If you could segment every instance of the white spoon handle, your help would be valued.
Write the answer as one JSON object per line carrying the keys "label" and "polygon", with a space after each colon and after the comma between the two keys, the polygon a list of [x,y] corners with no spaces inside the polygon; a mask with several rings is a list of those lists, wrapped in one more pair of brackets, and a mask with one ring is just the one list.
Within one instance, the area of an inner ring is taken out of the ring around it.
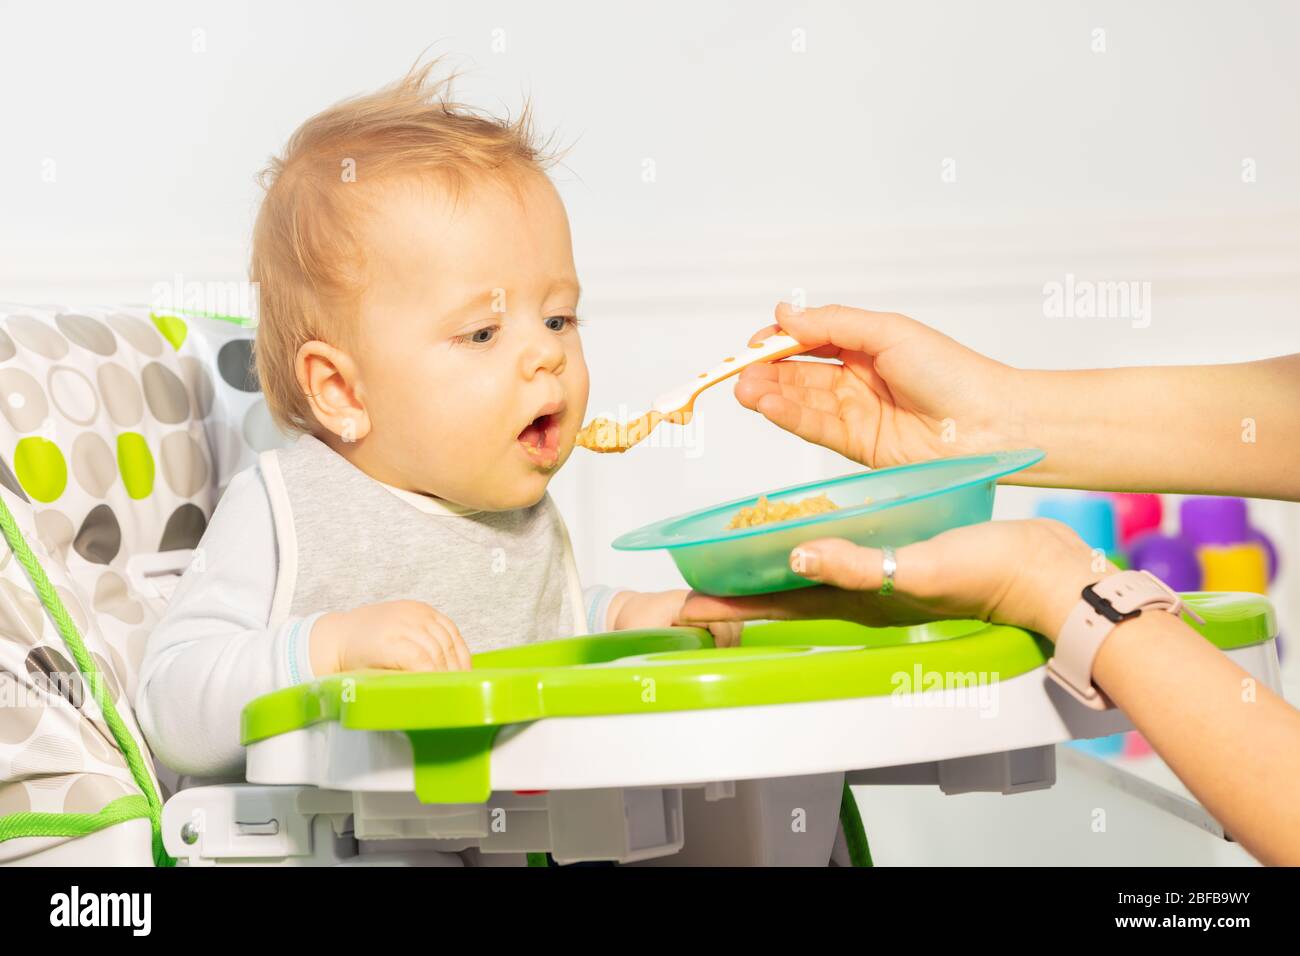
{"label": "white spoon handle", "polygon": [[757,344],[746,348],[742,354],[726,358],[713,368],[699,375],[692,381],[659,396],[652,406],[653,410],[665,415],[680,410],[689,404],[696,395],[715,384],[737,374],[744,368],[758,362],[773,361],[807,351],[811,349],[789,335],[777,333]]}

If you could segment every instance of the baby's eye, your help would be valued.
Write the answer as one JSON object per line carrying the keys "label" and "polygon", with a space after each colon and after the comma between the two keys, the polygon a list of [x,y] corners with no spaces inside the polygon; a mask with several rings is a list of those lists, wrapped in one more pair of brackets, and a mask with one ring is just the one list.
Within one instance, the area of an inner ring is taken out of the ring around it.
{"label": "baby's eye", "polygon": [[576,316],[571,316],[559,315],[546,318],[547,327],[556,332],[561,332],[571,326],[576,326],[580,323]]}
{"label": "baby's eye", "polygon": [[458,337],[458,341],[469,344],[480,345],[488,344],[499,330],[499,326],[487,326]]}

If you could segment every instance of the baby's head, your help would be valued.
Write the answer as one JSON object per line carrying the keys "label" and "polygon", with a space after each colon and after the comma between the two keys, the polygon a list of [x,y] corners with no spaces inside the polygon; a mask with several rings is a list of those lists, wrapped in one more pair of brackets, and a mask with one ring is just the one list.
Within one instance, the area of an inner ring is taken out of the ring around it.
{"label": "baby's head", "polygon": [[448,82],[430,82],[428,65],[377,93],[343,102],[304,122],[263,177],[267,190],[253,233],[252,279],[260,286],[260,314],[254,350],[259,379],[273,417],[285,431],[313,433],[370,475],[389,484],[484,511],[527,507],[542,498],[550,478],[571,453],[588,401],[588,375],[576,326],[579,289],[565,208],[545,172],[549,160],[533,141],[527,109],[516,123],[497,120],[448,102]]}

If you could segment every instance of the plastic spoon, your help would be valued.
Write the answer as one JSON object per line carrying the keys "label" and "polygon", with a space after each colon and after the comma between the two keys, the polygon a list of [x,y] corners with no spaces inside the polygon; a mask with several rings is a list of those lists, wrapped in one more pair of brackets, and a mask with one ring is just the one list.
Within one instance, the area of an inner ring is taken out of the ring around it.
{"label": "plastic spoon", "polygon": [[659,396],[648,413],[627,422],[617,422],[602,418],[594,419],[582,428],[576,436],[576,442],[580,446],[599,453],[624,452],[642,440],[663,420],[684,426],[691,420],[695,398],[706,389],[738,373],[745,367],[760,362],[770,362],[808,351],[812,348],[783,333],[777,333],[749,347],[742,356],[729,356],[713,368],[697,376],[694,380]]}

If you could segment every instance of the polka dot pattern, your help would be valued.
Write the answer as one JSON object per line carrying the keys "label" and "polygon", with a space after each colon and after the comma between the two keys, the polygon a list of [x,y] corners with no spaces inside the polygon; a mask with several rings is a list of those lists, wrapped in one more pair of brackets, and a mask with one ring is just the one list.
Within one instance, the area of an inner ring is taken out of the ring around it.
{"label": "polka dot pattern", "polygon": [[107,325],[89,316],[74,314],[61,314],[56,317],[56,324],[69,341],[101,356],[111,356],[117,349],[116,338]]}
{"label": "polka dot pattern", "polygon": [[67,366],[56,366],[51,371],[46,384],[51,399],[58,411],[76,425],[92,425],[98,414],[100,406],[98,395],[94,386],[84,374],[78,370]]}
{"label": "polka dot pattern", "polygon": [[86,774],[77,779],[69,788],[64,798],[63,813],[97,813],[110,803],[134,792],[115,779],[97,774]]}
{"label": "polka dot pattern", "polygon": [[188,419],[190,408],[190,397],[183,381],[176,373],[157,362],[151,362],[142,371],[142,383],[146,401],[151,412],[156,419],[167,424],[178,424]]}
{"label": "polka dot pattern", "polygon": [[56,592],[79,631],[83,633],[89,629],[89,624],[84,607],[78,596],[65,586],[55,585]]}
{"label": "polka dot pattern", "polygon": [[121,313],[115,313],[107,317],[107,324],[124,340],[141,355],[155,359],[163,353],[164,343],[157,329],[148,322],[138,317]]}
{"label": "polka dot pattern", "polygon": [[180,356],[183,377],[194,399],[194,417],[200,419],[208,417],[212,412],[215,396],[215,391],[211,376],[198,360],[191,356]]}
{"label": "polka dot pattern", "polygon": [[[192,548],[198,546],[217,498],[235,473],[254,464],[256,452],[290,442],[271,422],[252,364],[252,330],[228,322],[123,309],[26,308],[19,311],[0,306],[0,491],[70,614],[127,728],[147,757],[131,707],[141,660],[161,608],[136,593],[125,571],[130,556],[143,552]],[[82,675],[9,550],[0,543],[0,693],[18,692],[19,706],[0,708],[0,766],[8,768],[0,792],[0,815],[27,810],[95,813],[112,800],[138,791]],[[0,864],[11,854],[10,844],[0,843]]]}
{"label": "polka dot pattern", "polygon": [[190,504],[183,504],[169,516],[158,547],[159,551],[190,549],[196,548],[206,527],[206,517],[200,508]]}
{"label": "polka dot pattern", "polygon": [[176,495],[187,499],[196,495],[208,484],[207,449],[187,433],[177,431],[163,437],[160,450],[163,474],[168,485]]}
{"label": "polka dot pattern", "polygon": [[73,442],[71,463],[74,477],[83,489],[94,498],[101,499],[107,495],[117,478],[117,467],[112,450],[100,434],[88,431],[80,434]]}
{"label": "polka dot pattern", "polygon": [[49,324],[29,315],[13,315],[6,318],[5,329],[19,346],[47,359],[59,360],[68,354],[69,347],[64,337]]}
{"label": "polka dot pattern", "polygon": [[121,689],[115,674],[114,669],[108,662],[103,654],[94,652],[91,656],[103,678],[106,692],[111,700],[115,705],[120,703]]}
{"label": "polka dot pattern", "polygon": [[150,316],[157,328],[175,350],[179,351],[185,342],[188,335],[188,326],[185,320],[177,316],[154,314]]}
{"label": "polka dot pattern", "polygon": [[85,686],[79,671],[63,652],[49,645],[41,645],[28,653],[25,664],[33,685],[51,696],[63,698],[74,707],[80,707],[85,698]]}
{"label": "polka dot pattern", "polygon": [[21,782],[0,785],[0,816],[16,813],[32,812],[32,804],[26,785]]}
{"label": "polka dot pattern", "polygon": [[[0,708],[0,762],[6,781],[0,785],[0,816],[22,811],[65,812],[65,795],[77,787],[70,806],[80,812],[94,812],[105,803],[138,790],[83,676],[78,671],[18,564],[5,548],[0,566],[0,693],[6,704]],[[102,674],[106,693],[114,698],[128,734],[140,739],[121,676],[126,666],[114,647],[105,642],[100,620],[87,618],[86,609],[63,564],[44,551],[43,535],[37,535],[32,508],[6,492],[1,493],[82,637],[90,656]],[[0,843],[0,864],[12,855],[15,842]]]}
{"label": "polka dot pattern", "polygon": [[144,409],[143,397],[140,385],[134,376],[122,366],[115,363],[107,363],[100,366],[97,371],[98,384],[107,410],[113,424],[125,428],[137,426],[141,421]]}
{"label": "polka dot pattern", "polygon": [[28,700],[24,690],[24,682],[16,675],[0,670],[0,691],[7,702],[4,719],[0,721],[0,745],[19,743],[28,739],[35,731],[44,709],[38,703]]}
{"label": "polka dot pattern", "polygon": [[146,498],[153,490],[154,474],[154,461],[147,442],[143,436],[134,432],[126,432],[118,434],[117,445],[118,467],[128,494],[134,499]]}
{"label": "polka dot pattern", "polygon": [[60,497],[67,483],[67,469],[65,459],[56,444],[40,437],[33,436],[19,440],[14,453],[14,464],[19,481],[30,496],[39,502],[52,502]]}
{"label": "polka dot pattern", "polygon": [[143,605],[132,596],[125,578],[111,571],[107,571],[96,580],[92,606],[95,612],[108,614],[128,624],[135,625],[141,624],[145,618]]}
{"label": "polka dot pattern", "polygon": [[19,369],[2,369],[0,373],[0,411],[12,428],[19,432],[30,432],[39,427],[48,415],[49,404],[39,383],[29,374]]}
{"label": "polka dot pattern", "polygon": [[0,589],[5,600],[0,601],[0,630],[5,640],[21,647],[33,647],[39,639],[43,630],[44,612],[39,599],[29,588],[25,588],[6,577],[0,580]]}
{"label": "polka dot pattern", "polygon": [[58,561],[63,562],[75,536],[76,530],[65,514],[53,509],[44,509],[35,516],[38,537],[47,551]]}
{"label": "polka dot pattern", "polygon": [[252,356],[252,342],[248,339],[233,339],[222,346],[218,352],[217,365],[220,376],[230,386],[241,391],[256,392],[260,390],[256,375],[256,371]]}
{"label": "polka dot pattern", "polygon": [[88,513],[73,542],[73,549],[86,561],[97,564],[109,565],[121,550],[122,532],[112,509],[108,505],[102,504],[96,506]]}

